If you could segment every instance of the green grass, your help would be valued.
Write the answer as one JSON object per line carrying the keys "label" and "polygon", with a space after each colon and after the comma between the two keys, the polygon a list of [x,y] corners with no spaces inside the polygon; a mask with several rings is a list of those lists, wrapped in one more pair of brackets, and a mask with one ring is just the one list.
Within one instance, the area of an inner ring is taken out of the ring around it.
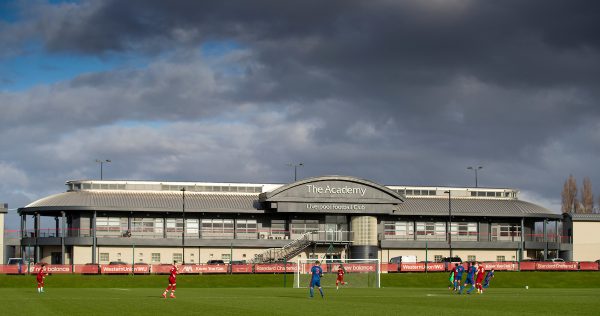
{"label": "green grass", "polygon": [[[0,276],[0,306],[3,314],[46,315],[194,315],[375,315],[446,315],[467,314],[502,315],[512,314],[529,315],[597,315],[600,308],[600,272],[537,272],[517,273],[499,272],[485,294],[457,295],[447,290],[447,273],[383,274],[382,279],[383,289],[345,287],[337,291],[332,288],[325,288],[325,300],[318,296],[309,300],[307,289],[282,288],[284,278],[280,275],[178,275],[177,299],[161,299],[160,295],[164,289],[167,276],[102,276],[52,275],[46,278],[46,294],[36,293],[34,276]],[[292,275],[288,275],[288,286],[291,286]]]}
{"label": "green grass", "polygon": [[[600,272],[497,272],[491,283],[494,288],[524,288],[526,284],[531,288],[600,288]],[[59,288],[145,288],[162,287],[167,280],[167,275],[70,275],[54,274],[46,278],[47,286]],[[188,288],[192,288],[283,287],[283,274],[246,274],[216,275],[178,275],[177,280],[179,285]],[[447,286],[448,273],[397,273],[395,274],[381,274],[382,287],[397,287],[426,288]],[[7,287],[24,287],[29,288],[35,284],[35,275],[0,275],[0,288]],[[287,287],[293,287],[293,274],[287,274]],[[324,279],[334,282],[335,275],[326,275]],[[351,281],[352,275],[347,275],[347,281]]]}
{"label": "green grass", "polygon": [[33,288],[0,289],[0,305],[6,314],[39,315],[211,315],[404,315],[453,315],[459,314],[505,315],[509,314],[534,315],[597,315],[600,305],[598,301],[600,289],[489,289],[485,294],[456,295],[443,288],[404,288],[358,289],[346,288],[341,290],[325,289],[326,299],[317,298],[309,299],[307,289],[247,288],[178,288],[176,299],[163,299],[159,297],[163,288],[113,288],[92,288],[82,289],[48,287],[45,294],[38,294]]}

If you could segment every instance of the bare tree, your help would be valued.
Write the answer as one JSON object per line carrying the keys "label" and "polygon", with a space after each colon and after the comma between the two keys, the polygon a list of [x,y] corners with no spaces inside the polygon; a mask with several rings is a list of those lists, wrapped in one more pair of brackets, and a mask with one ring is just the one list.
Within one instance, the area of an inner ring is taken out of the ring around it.
{"label": "bare tree", "polygon": [[589,177],[585,177],[583,181],[583,188],[581,192],[581,199],[582,207],[580,211],[582,213],[591,213],[593,212],[594,204],[594,198],[592,190],[592,186],[591,181]]}
{"label": "bare tree", "polygon": [[578,207],[577,194],[577,186],[575,178],[571,174],[568,179],[565,181],[561,195],[562,199],[562,213],[570,213],[575,212]]}

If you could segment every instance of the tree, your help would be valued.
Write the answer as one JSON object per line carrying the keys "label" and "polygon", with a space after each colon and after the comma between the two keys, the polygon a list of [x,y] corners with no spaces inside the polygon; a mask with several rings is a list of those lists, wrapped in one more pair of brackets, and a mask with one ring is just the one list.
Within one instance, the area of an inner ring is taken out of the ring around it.
{"label": "tree", "polygon": [[575,212],[578,207],[577,194],[577,186],[575,178],[571,174],[568,179],[565,181],[561,195],[562,199],[562,213],[570,213]]}
{"label": "tree", "polygon": [[583,181],[583,188],[581,192],[581,199],[582,207],[580,211],[582,213],[591,213],[593,212],[594,204],[594,197],[592,191],[592,186],[591,181],[589,177],[585,177]]}

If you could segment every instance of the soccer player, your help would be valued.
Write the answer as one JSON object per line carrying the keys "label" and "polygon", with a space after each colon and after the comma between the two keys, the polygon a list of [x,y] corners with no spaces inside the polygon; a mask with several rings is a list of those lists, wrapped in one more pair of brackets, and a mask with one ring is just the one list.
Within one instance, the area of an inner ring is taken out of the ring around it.
{"label": "soccer player", "polygon": [[494,269],[491,269],[487,274],[485,277],[485,279],[482,285],[482,291],[483,293],[483,288],[488,288],[491,280],[494,276]]}
{"label": "soccer player", "polygon": [[476,279],[475,286],[477,289],[478,294],[482,294],[483,293],[483,289],[482,284],[485,273],[485,269],[481,263],[481,262],[478,263],[477,274]]}
{"label": "soccer player", "polygon": [[176,287],[176,277],[178,272],[178,268],[175,262],[174,262],[170,270],[169,281],[168,287],[165,290],[162,295],[162,299],[168,297],[166,296],[169,290],[171,290],[170,298],[175,298],[175,295],[174,295]]}
{"label": "soccer player", "polygon": [[462,289],[461,288],[461,284],[462,276],[465,270],[464,266],[461,264],[456,263],[458,264],[455,264],[454,275],[454,291]]}
{"label": "soccer player", "polygon": [[467,276],[463,287],[459,290],[459,294],[462,294],[462,290],[469,284],[473,287],[467,291],[467,294],[470,294],[470,292],[475,286],[474,278],[477,269],[475,265],[475,262],[470,262],[472,263],[468,263],[467,274]]}
{"label": "soccer player", "polygon": [[41,266],[39,271],[38,271],[36,279],[37,279],[37,289],[38,293],[44,293],[44,280],[45,278],[48,274],[46,268],[46,263],[41,263]]}
{"label": "soccer player", "polygon": [[311,274],[312,274],[310,286],[310,298],[314,297],[314,287],[317,286],[321,295],[322,298],[324,298],[324,294],[322,288],[321,289],[320,279],[322,275],[322,269],[319,264],[321,263],[319,261],[315,261],[315,265],[311,268]]}
{"label": "soccer player", "polygon": [[343,265],[340,264],[338,268],[337,274],[336,285],[336,290],[339,289],[339,284],[345,285],[347,284],[344,280],[345,269],[344,269]]}

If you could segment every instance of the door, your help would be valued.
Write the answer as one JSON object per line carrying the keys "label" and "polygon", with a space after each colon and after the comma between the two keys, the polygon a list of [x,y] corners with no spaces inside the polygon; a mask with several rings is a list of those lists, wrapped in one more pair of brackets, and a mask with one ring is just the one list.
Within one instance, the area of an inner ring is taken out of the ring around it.
{"label": "door", "polygon": [[329,241],[336,241],[337,224],[326,224],[325,226],[326,236],[326,240]]}
{"label": "door", "polygon": [[52,252],[51,255],[51,264],[62,264],[62,256],[60,252]]}

